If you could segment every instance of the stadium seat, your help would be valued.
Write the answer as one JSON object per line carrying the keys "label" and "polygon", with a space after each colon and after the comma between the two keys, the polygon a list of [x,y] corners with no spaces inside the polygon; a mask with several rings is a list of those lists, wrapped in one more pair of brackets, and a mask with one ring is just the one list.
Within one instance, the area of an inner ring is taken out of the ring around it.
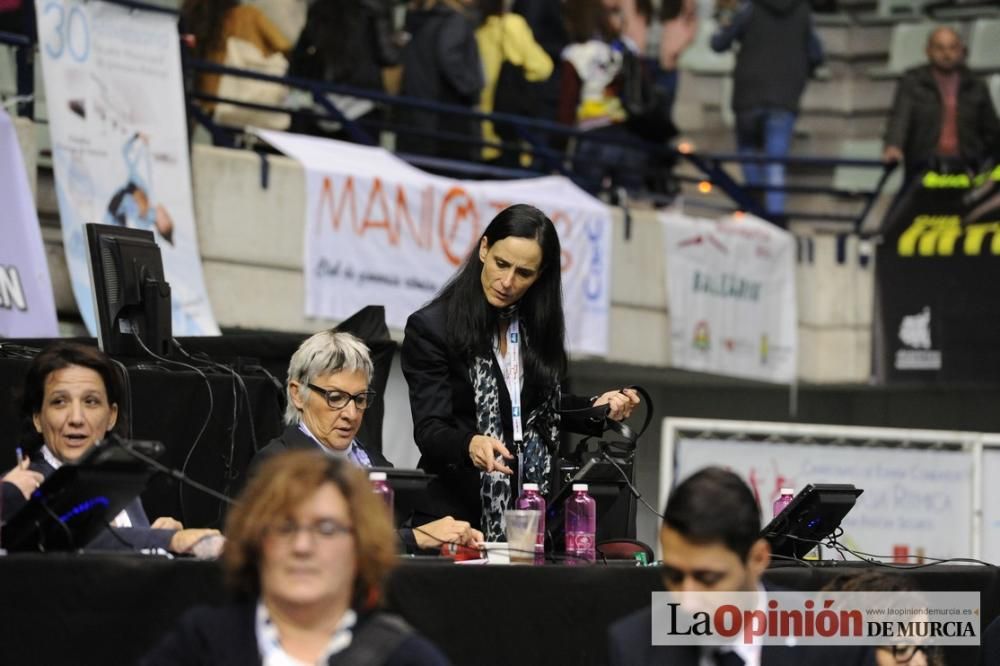
{"label": "stadium seat", "polygon": [[926,45],[928,37],[937,24],[928,22],[918,23],[900,23],[893,26],[890,43],[889,58],[887,65],[869,70],[869,74],[872,78],[881,79],[898,77],[906,70],[912,67],[926,62]]}
{"label": "stadium seat", "polygon": [[711,49],[710,42],[711,35],[717,28],[717,24],[714,20],[700,19],[697,34],[693,43],[681,56],[679,62],[679,68],[703,74],[726,74],[733,70],[735,58],[732,50],[721,53],[716,53]]}
{"label": "stadium seat", "polygon": [[969,40],[967,62],[968,66],[975,71],[979,72],[1000,70],[1000,19],[994,18],[990,19],[978,19],[973,23]]}

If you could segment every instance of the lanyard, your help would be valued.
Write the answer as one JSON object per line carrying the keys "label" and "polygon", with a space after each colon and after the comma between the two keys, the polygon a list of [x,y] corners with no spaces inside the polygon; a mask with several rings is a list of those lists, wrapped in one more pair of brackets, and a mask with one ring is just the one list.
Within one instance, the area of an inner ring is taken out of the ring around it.
{"label": "lanyard", "polygon": [[519,322],[516,314],[510,321],[506,334],[507,340],[507,354],[502,356],[498,340],[495,350],[495,354],[499,362],[510,399],[512,411],[513,441],[519,443],[523,441],[523,430],[521,414],[521,387],[523,376],[523,369],[520,362],[519,343],[520,345]]}

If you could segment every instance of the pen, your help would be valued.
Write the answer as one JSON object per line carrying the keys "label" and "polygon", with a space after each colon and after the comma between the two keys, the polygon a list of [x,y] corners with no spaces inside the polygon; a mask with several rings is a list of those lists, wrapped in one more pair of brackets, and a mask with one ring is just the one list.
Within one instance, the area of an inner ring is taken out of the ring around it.
{"label": "pen", "polygon": [[18,447],[16,449],[16,454],[18,467],[21,467],[24,459],[22,448]]}

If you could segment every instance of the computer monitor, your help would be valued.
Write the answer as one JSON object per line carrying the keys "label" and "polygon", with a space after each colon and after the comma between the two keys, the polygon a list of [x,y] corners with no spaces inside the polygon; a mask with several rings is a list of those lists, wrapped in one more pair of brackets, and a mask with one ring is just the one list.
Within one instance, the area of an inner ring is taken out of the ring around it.
{"label": "computer monitor", "polygon": [[[9,551],[55,551],[76,550],[86,546],[136,497],[144,490],[154,471],[130,453],[128,447],[138,444],[147,444],[109,438],[95,444],[76,464],[65,464],[49,476],[2,529],[2,546]],[[152,447],[142,447],[147,455]]]}
{"label": "computer monitor", "polygon": [[382,472],[386,474],[387,482],[393,490],[394,500],[394,512],[395,524],[399,526],[412,516],[419,516],[423,514],[424,505],[427,497],[427,489],[430,482],[436,476],[427,474],[423,470],[388,467],[373,467],[366,470],[368,472]]}
{"label": "computer monitor", "polygon": [[555,466],[554,491],[547,502],[546,511],[546,551],[560,554],[564,550],[565,530],[565,502],[572,494],[573,483],[588,483],[588,492],[596,501],[596,542],[618,539],[634,539],[636,535],[636,501],[622,472],[631,479],[633,471],[633,462],[625,460],[615,460],[621,471],[605,458],[593,457],[581,464],[573,460],[559,459]]}
{"label": "computer monitor", "polygon": [[93,286],[93,295],[98,326],[98,341],[101,349],[111,355],[141,356],[143,352],[135,342],[136,337],[150,350],[160,356],[170,355],[172,335],[170,286],[165,279],[160,250],[151,231],[91,223],[85,225],[88,241],[88,260]]}
{"label": "computer monitor", "polygon": [[763,528],[761,534],[771,545],[772,555],[800,559],[835,531],[852,508],[863,491],[850,484],[809,484],[795,496],[785,509]]}

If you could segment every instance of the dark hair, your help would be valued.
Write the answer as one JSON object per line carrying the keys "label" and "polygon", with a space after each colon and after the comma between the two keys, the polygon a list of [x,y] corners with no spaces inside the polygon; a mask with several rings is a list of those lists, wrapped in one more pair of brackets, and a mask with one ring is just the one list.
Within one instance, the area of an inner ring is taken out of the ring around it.
{"label": "dark hair", "polygon": [[[55,371],[71,366],[78,366],[94,370],[102,378],[107,395],[109,405],[120,405],[122,392],[119,372],[109,357],[98,348],[74,342],[57,342],[44,349],[33,360],[28,369],[23,386],[22,407],[22,415],[25,421],[23,443],[29,448],[33,449],[42,444],[41,436],[31,425],[32,417],[41,412],[44,400],[45,387],[48,376]],[[114,429],[120,431],[124,425],[123,410],[119,410],[119,418]]]}
{"label": "dark hair", "polygon": [[[562,249],[553,222],[542,211],[530,205],[518,204],[504,209],[490,222],[480,239],[485,238],[488,246],[508,237],[529,238],[538,242],[542,251],[542,262],[538,279],[527,291],[517,304],[518,317],[523,326],[522,334],[525,343],[522,348],[526,378],[545,387],[560,381],[566,371],[565,326],[562,302],[560,262]],[[492,340],[498,329],[500,312],[488,303],[484,295],[481,280],[483,263],[478,256],[478,242],[467,260],[433,301],[447,301],[448,313],[447,323],[449,343],[468,359],[492,354]]]}
{"label": "dark hair", "polygon": [[580,43],[589,41],[598,36],[609,42],[620,36],[612,30],[608,18],[608,11],[603,5],[602,0],[574,0],[563,4],[563,16],[568,35],[571,43]]}
{"label": "dark hair", "polygon": [[479,0],[478,4],[481,23],[485,23],[490,16],[502,16],[506,11],[506,0]]}
{"label": "dark hair", "polygon": [[354,74],[358,71],[357,56],[371,37],[366,20],[367,14],[362,2],[355,0],[315,0],[309,7],[305,25],[292,52],[289,68],[296,75],[327,82],[352,83]]}
{"label": "dark hair", "polygon": [[664,512],[664,525],[680,533],[686,540],[699,544],[721,543],[745,562],[753,544],[760,538],[760,512],[753,493],[746,483],[735,473],[718,467],[707,467],[693,474],[676,486],[669,496]]}
{"label": "dark hair", "polygon": [[237,0],[184,0],[180,13],[182,18],[185,30],[195,36],[194,54],[199,58],[204,59],[209,54],[221,48],[226,14],[241,3]]}

